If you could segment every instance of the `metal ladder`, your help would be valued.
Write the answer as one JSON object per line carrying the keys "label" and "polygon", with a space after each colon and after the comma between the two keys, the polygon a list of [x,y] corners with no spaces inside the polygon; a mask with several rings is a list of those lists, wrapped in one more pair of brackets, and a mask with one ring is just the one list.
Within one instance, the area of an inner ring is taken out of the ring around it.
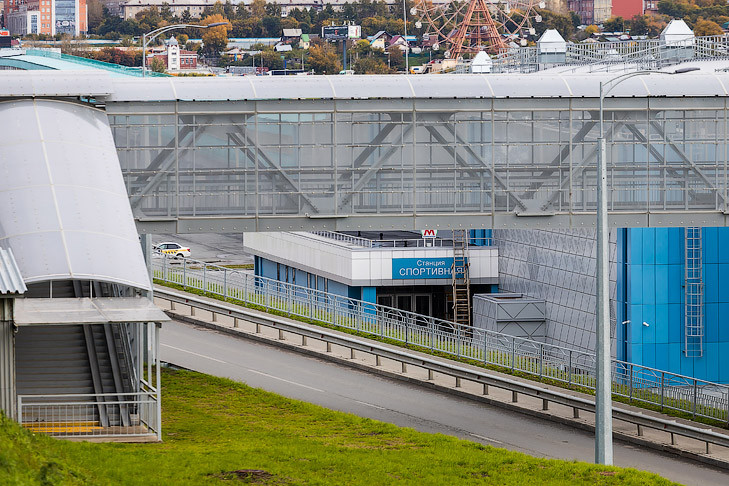
{"label": "metal ladder", "polygon": [[704,294],[704,289],[702,271],[702,247],[701,228],[695,227],[686,227],[685,232],[685,325],[684,353],[686,357],[703,357],[704,320],[703,312]]}
{"label": "metal ladder", "polygon": [[453,296],[453,320],[457,323],[470,326],[471,319],[470,283],[469,274],[468,251],[468,230],[453,230],[453,249],[454,255],[452,268]]}

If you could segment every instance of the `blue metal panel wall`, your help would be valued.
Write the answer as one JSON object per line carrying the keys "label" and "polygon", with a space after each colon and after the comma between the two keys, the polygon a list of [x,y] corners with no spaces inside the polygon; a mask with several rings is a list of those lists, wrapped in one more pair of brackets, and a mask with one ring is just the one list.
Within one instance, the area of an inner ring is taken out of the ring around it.
{"label": "blue metal panel wall", "polygon": [[703,356],[698,358],[686,358],[683,351],[685,313],[684,304],[684,230],[680,228],[632,228],[619,231],[618,239],[617,337],[617,354],[619,359],[711,381],[729,383],[729,292],[723,290],[729,288],[729,228],[706,228],[702,230],[703,248],[704,308],[705,343]]}
{"label": "blue metal panel wall", "polygon": [[[283,281],[301,286],[320,290],[350,298],[360,299],[362,295],[362,287],[353,286],[351,287],[339,282],[309,273],[305,271],[274,262],[264,258],[256,256],[254,260],[254,264],[255,268],[254,273],[258,276]],[[373,293],[372,302],[375,302],[376,299]]]}
{"label": "blue metal panel wall", "polygon": [[480,229],[476,230],[470,230],[469,239],[469,244],[475,246],[488,246],[490,242],[492,234],[492,230],[488,229]]}

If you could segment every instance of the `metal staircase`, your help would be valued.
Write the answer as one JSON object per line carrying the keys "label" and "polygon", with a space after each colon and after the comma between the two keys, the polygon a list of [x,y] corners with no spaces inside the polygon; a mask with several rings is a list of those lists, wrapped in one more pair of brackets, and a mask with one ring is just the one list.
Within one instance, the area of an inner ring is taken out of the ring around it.
{"label": "metal staircase", "polygon": [[471,311],[470,288],[468,253],[468,230],[453,230],[453,250],[454,254],[452,267],[453,295],[453,321],[464,325],[471,325]]}

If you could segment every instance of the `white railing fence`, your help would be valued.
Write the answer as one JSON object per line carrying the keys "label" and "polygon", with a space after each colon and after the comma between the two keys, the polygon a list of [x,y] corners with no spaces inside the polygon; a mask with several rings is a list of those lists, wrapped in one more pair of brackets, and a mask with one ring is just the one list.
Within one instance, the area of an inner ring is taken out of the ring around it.
{"label": "white railing fence", "polygon": [[[20,423],[25,427],[35,432],[60,437],[96,437],[157,436],[160,429],[158,406],[159,398],[157,393],[152,390],[132,393],[76,394],[33,395],[18,395],[18,414]],[[107,426],[103,425],[99,414],[106,414]]]}
{"label": "white railing fence", "polygon": [[[595,386],[595,356],[589,353],[473,327],[308,288],[190,259],[177,259],[159,255],[152,263],[154,278],[162,282],[199,290],[261,307],[267,311],[272,310],[326,324],[345,328],[513,370],[519,372],[591,389]],[[671,409],[698,416],[729,422],[729,386],[714,383],[617,360],[612,361],[613,393],[631,401],[647,403],[665,409]]]}

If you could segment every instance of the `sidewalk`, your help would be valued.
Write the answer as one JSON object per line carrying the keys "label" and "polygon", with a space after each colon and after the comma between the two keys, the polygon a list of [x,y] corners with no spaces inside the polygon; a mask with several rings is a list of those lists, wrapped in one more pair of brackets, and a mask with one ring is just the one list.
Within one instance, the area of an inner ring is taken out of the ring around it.
{"label": "sidewalk", "polygon": [[[169,314],[172,318],[277,346],[392,378],[424,386],[521,413],[594,432],[594,414],[553,403],[545,411],[542,399],[520,395],[515,402],[511,391],[490,387],[464,380],[459,383],[452,377],[433,372],[430,380],[428,370],[413,366],[405,366],[398,362],[361,352],[354,353],[351,349],[311,339],[303,340],[300,336],[261,326],[258,333],[254,323],[238,319],[236,328],[233,318],[219,314],[213,317],[211,313],[197,309],[192,317],[189,306],[177,304],[172,311],[169,301],[155,298],[155,303]],[[675,436],[659,430],[645,428],[615,419],[612,424],[615,439],[674,454],[724,469],[729,469],[729,448],[713,446],[707,451],[707,443],[683,437]],[[567,394],[592,400],[593,396],[546,384],[458,362],[459,366],[480,371]],[[613,402],[614,407],[697,427],[728,435],[729,431],[643,409],[619,402]],[[272,316],[314,330],[323,328],[283,317]],[[453,362],[444,358],[409,350],[411,354],[420,355],[434,361]],[[251,309],[245,309],[253,314],[268,318],[273,315]],[[194,295],[195,298],[208,301],[214,304],[222,304],[219,300]],[[404,348],[374,341],[377,345],[397,350]],[[352,335],[327,328],[327,332],[348,336]]]}

